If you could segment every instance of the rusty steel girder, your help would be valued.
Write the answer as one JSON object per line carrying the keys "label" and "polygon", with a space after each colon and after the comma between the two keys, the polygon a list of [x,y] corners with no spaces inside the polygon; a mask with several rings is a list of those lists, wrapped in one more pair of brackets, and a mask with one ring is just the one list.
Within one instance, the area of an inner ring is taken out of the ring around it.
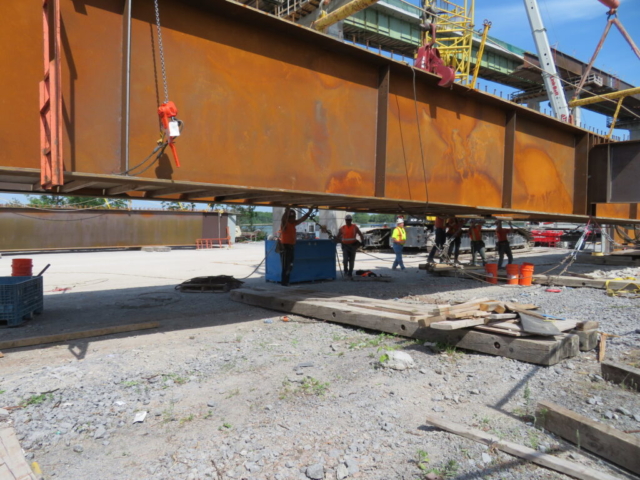
{"label": "rusty steel girder", "polygon": [[[169,97],[177,106],[185,127],[177,142],[182,167],[177,169],[166,155],[138,176],[122,174],[149,155],[159,137],[157,109],[163,99],[153,2],[110,0],[56,0],[60,7],[60,65],[62,145],[64,172],[61,184],[46,191],[96,196],[249,203],[261,205],[316,205],[328,208],[378,212],[520,214],[524,218],[582,220],[594,215],[605,221],[639,220],[636,206],[594,206],[587,193],[589,149],[607,139],[500,98],[459,85],[440,89],[437,76],[230,1],[160,0]],[[4,109],[0,122],[3,150],[0,162],[0,191],[41,192],[38,117],[38,84],[42,79],[42,9],[38,2],[9,2],[0,21],[0,42],[16,47],[3,49],[0,58],[9,71],[0,76]]]}

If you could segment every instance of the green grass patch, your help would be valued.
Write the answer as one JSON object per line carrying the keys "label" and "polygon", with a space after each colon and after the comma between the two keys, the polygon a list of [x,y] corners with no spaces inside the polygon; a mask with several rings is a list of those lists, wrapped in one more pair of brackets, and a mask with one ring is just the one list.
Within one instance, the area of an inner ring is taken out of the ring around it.
{"label": "green grass patch", "polygon": [[23,400],[20,404],[24,407],[32,405],[39,405],[43,403],[47,400],[49,400],[53,399],[53,395],[49,393],[49,394],[44,393],[37,395],[33,395],[27,399]]}
{"label": "green grass patch", "polygon": [[427,473],[434,473],[444,478],[452,478],[456,476],[458,472],[460,467],[458,463],[455,459],[449,459],[443,466],[435,468],[430,469]]}

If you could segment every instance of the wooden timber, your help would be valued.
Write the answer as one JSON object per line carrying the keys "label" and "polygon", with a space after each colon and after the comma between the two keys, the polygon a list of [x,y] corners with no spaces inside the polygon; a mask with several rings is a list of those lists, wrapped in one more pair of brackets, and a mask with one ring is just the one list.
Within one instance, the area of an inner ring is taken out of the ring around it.
{"label": "wooden timber", "polygon": [[37,480],[37,478],[29,466],[23,454],[15,432],[13,428],[9,427],[0,430],[0,479],[5,480]]}
{"label": "wooden timber", "polygon": [[[579,287],[606,289],[607,281],[609,279],[590,279],[581,277],[542,275],[534,275],[532,281],[533,284],[556,286]],[[610,280],[608,286],[610,288],[615,290],[623,288],[631,283],[636,283],[640,284],[640,280],[636,281],[630,280]]]}
{"label": "wooden timber", "polygon": [[640,474],[640,439],[602,423],[594,421],[565,408],[547,401],[540,401],[537,406],[536,415],[537,425],[583,448],[637,474]]}
{"label": "wooden timber", "polygon": [[631,388],[637,391],[640,391],[640,369],[634,368],[630,366],[619,363],[606,361],[601,363],[601,370],[602,376],[605,380]]}
{"label": "wooden timber", "polygon": [[571,476],[581,480],[618,480],[617,478],[603,472],[597,471],[585,466],[562,459],[549,454],[542,453],[536,450],[511,442],[503,440],[494,435],[443,419],[438,418],[434,415],[428,415],[426,421],[426,423],[437,427],[441,429],[464,437],[497,449],[540,465]]}
{"label": "wooden timber", "polygon": [[95,329],[41,336],[31,337],[4,341],[0,341],[0,349],[5,349],[16,348],[69,341],[86,338],[122,333],[155,328],[159,327],[159,323],[155,322],[147,322],[135,324],[120,325]]}
{"label": "wooden timber", "polygon": [[602,256],[584,255],[577,255],[576,263],[584,264],[601,265],[624,266],[640,266],[640,260],[637,256],[625,255],[606,255]]}
{"label": "wooden timber", "polygon": [[[460,348],[514,359],[541,365],[553,365],[566,358],[573,357],[579,353],[579,341],[577,335],[565,335],[543,338],[527,338],[511,337],[494,333],[463,329],[450,331],[437,330],[428,327],[429,323],[446,320],[443,316],[424,318],[420,320],[411,320],[410,315],[400,314],[363,308],[356,303],[340,302],[347,298],[358,299],[363,302],[370,300],[374,305],[380,301],[363,297],[340,297],[330,298],[330,294],[294,289],[283,290],[242,288],[230,291],[230,298],[235,301],[278,311],[405,336],[424,340],[445,342]],[[402,308],[400,303],[385,301],[396,309]],[[406,304],[411,308],[417,308],[416,305]],[[434,305],[427,305],[425,309],[431,309]]]}

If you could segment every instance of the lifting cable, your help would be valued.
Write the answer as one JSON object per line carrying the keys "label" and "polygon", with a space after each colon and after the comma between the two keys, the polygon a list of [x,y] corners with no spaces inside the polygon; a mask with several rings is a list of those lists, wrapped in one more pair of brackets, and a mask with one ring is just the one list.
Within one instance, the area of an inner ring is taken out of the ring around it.
{"label": "lifting cable", "polygon": [[158,113],[160,121],[163,141],[169,146],[173,154],[176,165],[176,167],[180,167],[180,163],[175,144],[175,140],[181,133],[183,122],[177,119],[178,110],[174,103],[169,100],[164,51],[160,18],[159,4],[159,0],[154,0],[156,23],[158,38],[158,46],[165,99],[163,103],[158,108]]}
{"label": "lifting cable", "polygon": [[[159,0],[154,0],[155,15],[158,41],[158,50],[159,54],[162,78],[164,97],[164,101],[158,108],[158,112],[160,124],[160,137],[157,142],[157,146],[153,150],[144,160],[132,167],[119,173],[119,175],[138,176],[144,173],[160,160],[164,154],[167,147],[171,148],[177,168],[181,166],[175,145],[175,139],[180,136],[184,125],[183,121],[177,118],[178,110],[174,103],[169,100],[167,76],[159,8]],[[146,163],[153,158],[149,164]]]}

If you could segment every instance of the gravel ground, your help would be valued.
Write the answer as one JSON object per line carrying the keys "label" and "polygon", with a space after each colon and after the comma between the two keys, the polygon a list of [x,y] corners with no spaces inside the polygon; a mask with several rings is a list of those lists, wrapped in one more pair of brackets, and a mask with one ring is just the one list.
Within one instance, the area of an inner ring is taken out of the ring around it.
{"label": "gravel ground", "polygon": [[[161,321],[160,332],[114,336],[83,342],[7,351],[0,361],[0,406],[24,408],[0,410],[0,423],[13,425],[29,460],[39,462],[45,478],[88,479],[424,479],[429,470],[456,479],[563,479],[567,477],[425,425],[425,413],[438,415],[624,478],[636,478],[526,423],[538,400],[548,400],[621,430],[640,430],[638,394],[603,381],[593,351],[551,367],[540,367],[503,358],[432,346],[406,339],[295,316],[285,323],[277,313],[231,302],[226,294],[177,294],[173,289],[176,280],[204,274],[247,275],[260,260],[263,246],[253,245],[207,253],[180,251],[162,255],[112,251],[92,257],[81,254],[58,255],[47,282],[46,313],[22,329],[0,329],[2,339],[55,331],[57,322],[66,329],[89,327],[96,318],[103,322]],[[602,330],[619,336],[608,340],[607,358],[636,365],[640,362],[639,299],[606,296],[603,290],[563,288],[561,293],[547,293],[544,287],[491,286],[466,279],[433,277],[415,268],[425,257],[407,257],[408,273],[389,271],[390,255],[376,254],[379,259],[359,255],[358,264],[393,277],[393,283],[328,282],[303,287],[408,302],[461,301],[481,296],[535,303],[549,314],[600,321]],[[393,349],[410,354],[416,366],[400,371],[380,367],[379,356]],[[516,259],[536,263],[538,272],[557,263],[567,252],[538,249]],[[51,291],[78,280],[73,271],[84,273],[74,295]],[[571,272],[616,271],[592,265],[572,265]],[[259,272],[248,285],[264,285]],[[148,412],[143,422],[133,423],[138,412]],[[136,276],[137,262],[145,262],[146,270]],[[118,275],[128,275],[124,286]]]}

